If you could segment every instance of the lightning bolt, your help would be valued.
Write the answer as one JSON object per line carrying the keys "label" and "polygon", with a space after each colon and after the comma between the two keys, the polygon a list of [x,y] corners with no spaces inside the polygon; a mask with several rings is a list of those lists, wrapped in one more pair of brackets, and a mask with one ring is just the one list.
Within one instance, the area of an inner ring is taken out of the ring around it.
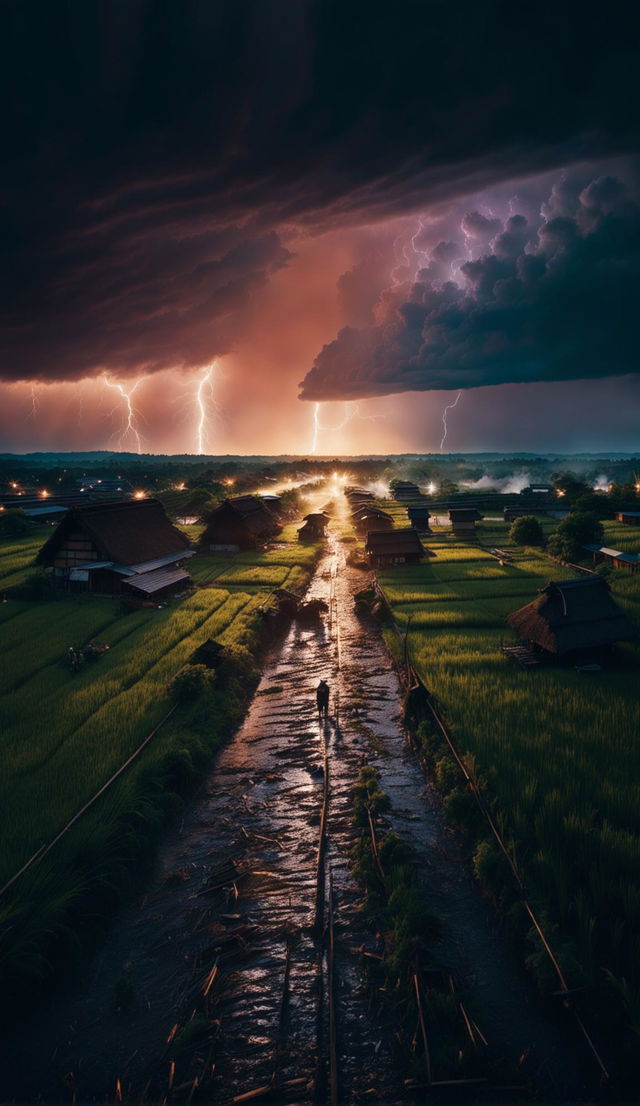
{"label": "lightning bolt", "polygon": [[212,384],[213,364],[204,369],[203,375],[199,380],[196,392],[196,408],[198,413],[197,434],[197,454],[202,456],[205,452],[205,440],[207,424],[207,412],[206,395],[212,398]]}
{"label": "lightning bolt", "polygon": [[[135,438],[138,455],[142,452],[142,440],[139,432],[136,427],[135,422],[138,413],[135,409],[132,402],[133,397],[143,378],[139,378],[129,390],[128,392],[121,383],[111,380],[105,376],[104,379],[106,386],[115,391],[125,400],[126,408],[127,422],[118,440],[121,448],[128,434],[132,435]],[[115,412],[115,407],[111,413]]]}
{"label": "lightning bolt", "polygon": [[35,421],[35,419],[39,411],[39,398],[37,390],[37,385],[31,382],[30,389],[31,407],[30,418]]}
{"label": "lightning bolt", "polygon": [[387,416],[383,414],[373,415],[367,415],[361,414],[359,403],[353,403],[352,409],[349,411],[349,403],[345,403],[345,413],[342,421],[337,424],[328,426],[322,424],[320,419],[321,407],[321,402],[314,403],[313,422],[313,428],[311,452],[314,455],[317,451],[319,434],[321,431],[334,432],[342,430],[351,422],[356,418],[362,421],[376,421]]}
{"label": "lightning bolt", "polygon": [[456,407],[461,396],[461,391],[459,391],[455,400],[452,404],[445,406],[442,416],[442,420],[444,432],[440,444],[440,452],[442,452],[444,443],[447,436],[447,412],[455,408]]}

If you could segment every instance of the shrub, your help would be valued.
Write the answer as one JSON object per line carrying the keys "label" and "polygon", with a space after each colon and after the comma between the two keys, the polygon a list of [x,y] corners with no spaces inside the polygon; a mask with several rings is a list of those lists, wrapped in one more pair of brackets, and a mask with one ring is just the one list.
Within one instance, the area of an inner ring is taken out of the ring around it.
{"label": "shrub", "polygon": [[19,537],[29,532],[31,524],[24,512],[21,508],[0,511],[0,537]]}
{"label": "shrub", "polygon": [[543,531],[540,523],[538,519],[531,515],[524,515],[514,521],[510,529],[509,534],[512,541],[521,546],[541,546],[544,541]]}
{"label": "shrub", "polygon": [[180,702],[185,703],[199,697],[206,691],[211,689],[215,681],[215,673],[202,664],[189,665],[183,667],[170,682],[169,687],[170,696]]}

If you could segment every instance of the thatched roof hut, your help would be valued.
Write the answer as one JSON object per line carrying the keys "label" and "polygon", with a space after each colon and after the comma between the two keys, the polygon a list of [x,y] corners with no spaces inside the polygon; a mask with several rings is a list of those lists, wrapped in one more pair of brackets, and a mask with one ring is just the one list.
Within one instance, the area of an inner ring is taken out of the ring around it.
{"label": "thatched roof hut", "polygon": [[247,495],[225,500],[210,516],[199,543],[202,548],[210,550],[233,550],[256,548],[273,538],[281,529],[279,521],[259,497]]}
{"label": "thatched roof hut", "polygon": [[308,513],[304,518],[304,526],[298,529],[298,540],[302,542],[311,542],[320,540],[326,536],[326,528],[330,519],[328,515],[324,512]]}
{"label": "thatched roof hut", "polygon": [[132,589],[141,595],[154,596],[184,587],[191,579],[181,564],[192,554],[187,537],[170,522],[161,503],[154,499],[85,504],[71,509],[39,552],[35,562],[52,568],[56,583],[69,589],[105,594],[115,594]]}
{"label": "thatched roof hut", "polygon": [[615,603],[605,579],[595,576],[549,583],[535,600],[510,614],[507,619],[509,625],[519,637],[552,654],[561,656],[574,651],[612,645],[616,642],[635,638],[637,634],[626,616]]}

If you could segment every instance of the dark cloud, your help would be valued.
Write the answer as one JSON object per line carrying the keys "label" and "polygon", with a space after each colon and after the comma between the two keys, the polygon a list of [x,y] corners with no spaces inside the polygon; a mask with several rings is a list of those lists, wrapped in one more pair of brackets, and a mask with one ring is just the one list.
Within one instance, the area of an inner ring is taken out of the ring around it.
{"label": "dark cloud", "polygon": [[560,164],[635,147],[637,8],[621,0],[611,0],[592,20],[576,0],[556,6],[546,30],[537,7],[499,1],[447,3],[317,0],[237,0],[233,2],[137,0],[108,5],[24,0],[2,6],[3,178],[0,196],[3,271],[11,273],[3,297],[0,371],[5,378],[73,376],[105,364],[131,372],[169,365],[195,365],[228,348],[240,330],[251,290],[287,259],[281,227],[290,223],[320,229],[350,222],[379,220]]}
{"label": "dark cloud", "polygon": [[461,282],[435,279],[433,266],[426,266],[405,298],[386,299],[387,312],[377,325],[360,331],[346,327],[331,344],[324,346],[303,384],[302,397],[313,400],[363,397],[415,390],[460,389],[513,382],[552,381],[620,376],[638,373],[637,294],[640,278],[640,208],[620,181],[601,177],[582,189],[566,181],[554,191],[535,227],[517,213],[510,216],[488,252],[461,265]]}
{"label": "dark cloud", "polygon": [[493,238],[502,230],[502,224],[501,220],[495,217],[487,217],[475,210],[464,214],[461,224],[461,228],[465,236],[484,243],[488,243]]}

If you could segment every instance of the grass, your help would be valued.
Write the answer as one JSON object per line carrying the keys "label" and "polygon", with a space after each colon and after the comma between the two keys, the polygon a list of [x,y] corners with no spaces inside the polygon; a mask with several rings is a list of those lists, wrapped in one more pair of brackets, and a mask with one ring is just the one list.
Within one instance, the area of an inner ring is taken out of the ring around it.
{"label": "grass", "polygon": [[[86,596],[64,597],[38,602],[12,596],[11,587],[33,572],[33,558],[49,531],[0,545],[0,585],[7,601],[0,603],[0,692],[3,696],[0,732],[0,887],[42,846],[47,844],[155,728],[171,707],[170,683],[202,641],[210,637],[230,647],[229,658],[202,700],[182,704],[142,755],[51,852],[0,899],[0,951],[5,981],[20,988],[27,978],[39,986],[66,948],[75,959],[79,935],[96,926],[129,886],[133,863],[150,849],[165,822],[180,809],[180,794],[198,778],[216,749],[242,717],[257,676],[256,659],[262,636],[262,612],[272,589],[283,584],[302,589],[309,580],[319,549],[290,542],[267,551],[217,556],[200,554],[191,559],[198,588],[185,600],[124,615],[116,600]],[[73,675],[67,661],[68,650],[96,639],[109,644],[109,651]]]}
{"label": "grass", "polygon": [[[512,552],[515,561],[503,567],[482,547],[436,533],[425,540],[436,556],[415,567],[399,567],[378,572],[378,579],[401,631],[408,625],[411,658],[447,720],[460,751],[475,764],[524,875],[534,903],[551,928],[573,986],[585,986],[629,1025],[640,1027],[640,894],[637,890],[637,874],[640,869],[640,788],[637,684],[640,665],[640,646],[622,643],[601,673],[583,675],[570,666],[550,666],[527,672],[513,666],[500,652],[500,640],[513,638],[504,620],[509,612],[531,600],[550,579],[568,578],[576,572],[549,560],[542,551],[515,548],[510,542],[506,524],[480,523],[479,542]],[[640,630],[640,576],[617,571],[607,577],[615,597]],[[605,544],[638,550],[640,542],[627,527],[605,523]]]}

